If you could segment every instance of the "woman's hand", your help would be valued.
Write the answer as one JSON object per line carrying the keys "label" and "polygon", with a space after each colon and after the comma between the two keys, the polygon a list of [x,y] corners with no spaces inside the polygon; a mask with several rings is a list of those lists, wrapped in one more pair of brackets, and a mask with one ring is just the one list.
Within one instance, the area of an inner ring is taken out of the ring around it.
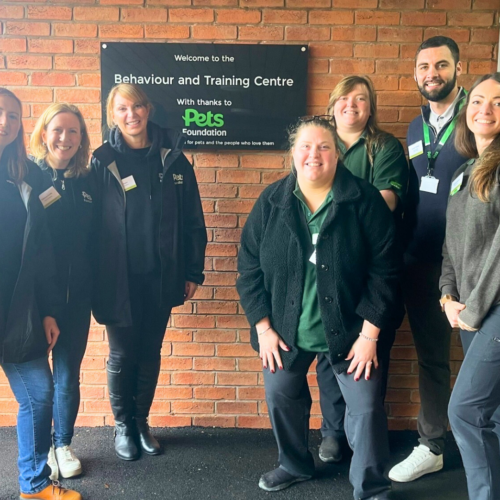
{"label": "woman's hand", "polygon": [[263,364],[263,368],[269,368],[272,373],[275,373],[275,360],[280,370],[283,369],[279,348],[289,352],[289,348],[273,328],[269,324],[268,326],[257,324],[256,326],[257,332],[266,332],[258,335],[259,347],[259,355]]}
{"label": "woman's hand", "polygon": [[43,326],[45,333],[47,341],[49,345],[47,352],[48,355],[52,350],[55,345],[60,334],[60,330],[59,329],[56,320],[52,317],[48,316],[43,319]]}
{"label": "woman's hand", "polygon": [[459,327],[459,320],[458,316],[461,311],[465,309],[466,306],[456,301],[449,301],[444,304],[444,310],[448,320],[452,328],[456,328]]}
{"label": "woman's hand", "polygon": [[197,289],[198,286],[199,285],[193,282],[187,281],[186,280],[185,285],[184,300],[186,301],[191,299],[194,295]]}
{"label": "woman's hand", "polygon": [[360,336],[355,342],[351,348],[346,360],[352,360],[347,372],[349,374],[356,370],[354,377],[355,381],[359,380],[365,370],[365,379],[370,380],[371,371],[372,367],[378,368],[377,349],[376,342],[368,340]]}
{"label": "woman's hand", "polygon": [[475,328],[471,327],[465,323],[458,317],[458,327],[462,330],[468,331],[470,332],[474,332],[478,330],[478,328]]}

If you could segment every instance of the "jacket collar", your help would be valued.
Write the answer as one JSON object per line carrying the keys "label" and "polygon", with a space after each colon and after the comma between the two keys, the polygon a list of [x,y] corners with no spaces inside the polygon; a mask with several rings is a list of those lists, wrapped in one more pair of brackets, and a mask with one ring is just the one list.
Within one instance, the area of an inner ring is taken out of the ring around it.
{"label": "jacket collar", "polygon": [[[336,204],[356,202],[361,196],[361,192],[358,185],[354,180],[354,176],[339,160],[332,188],[333,192],[333,203]],[[296,178],[293,172],[282,181],[276,184],[269,198],[271,203],[281,208],[286,209],[291,209],[296,198],[293,194],[296,183]]]}

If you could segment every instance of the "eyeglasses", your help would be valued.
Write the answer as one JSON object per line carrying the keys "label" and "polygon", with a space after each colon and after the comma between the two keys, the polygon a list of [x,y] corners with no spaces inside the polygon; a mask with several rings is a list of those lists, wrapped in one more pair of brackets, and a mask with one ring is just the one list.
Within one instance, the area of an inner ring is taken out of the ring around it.
{"label": "eyeglasses", "polygon": [[307,116],[303,116],[299,118],[299,122],[303,123],[307,123],[315,121],[325,121],[329,123],[331,123],[334,119],[334,117],[330,115],[309,115]]}

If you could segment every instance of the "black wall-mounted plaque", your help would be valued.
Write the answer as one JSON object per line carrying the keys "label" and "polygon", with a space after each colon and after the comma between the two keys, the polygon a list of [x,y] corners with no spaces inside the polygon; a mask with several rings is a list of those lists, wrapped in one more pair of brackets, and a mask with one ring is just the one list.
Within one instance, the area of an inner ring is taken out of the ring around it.
{"label": "black wall-mounted plaque", "polygon": [[286,149],[286,128],[306,112],[306,96],[308,48],[302,45],[192,44],[146,43],[101,43],[101,64],[103,120],[105,125],[105,101],[110,90],[116,83],[135,83],[141,86],[154,104],[155,110],[152,120],[162,126],[181,130],[187,137],[186,149],[244,149],[273,150]]}

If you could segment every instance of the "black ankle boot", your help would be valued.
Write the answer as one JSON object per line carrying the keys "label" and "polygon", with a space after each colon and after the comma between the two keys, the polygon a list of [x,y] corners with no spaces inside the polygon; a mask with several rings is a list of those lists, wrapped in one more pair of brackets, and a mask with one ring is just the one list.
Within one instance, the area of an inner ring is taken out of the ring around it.
{"label": "black ankle boot", "polygon": [[161,447],[155,437],[151,434],[147,419],[148,418],[136,418],[137,430],[141,449],[147,454],[152,455],[157,455],[161,454]]}
{"label": "black ankle boot", "polygon": [[123,460],[130,461],[137,460],[140,456],[140,452],[135,442],[134,429],[121,422],[115,422],[115,431],[114,444],[117,457]]}

